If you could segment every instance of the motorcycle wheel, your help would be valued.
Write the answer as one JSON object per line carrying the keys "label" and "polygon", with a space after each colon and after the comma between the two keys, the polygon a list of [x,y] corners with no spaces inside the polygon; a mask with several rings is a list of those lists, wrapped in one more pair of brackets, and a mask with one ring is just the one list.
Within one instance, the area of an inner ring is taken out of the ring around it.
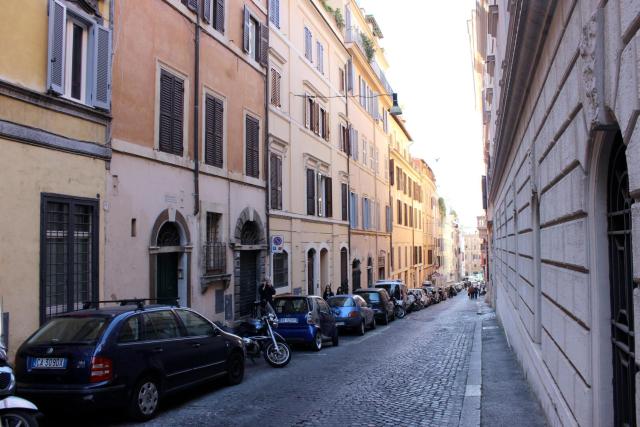
{"label": "motorcycle wheel", "polygon": [[289,347],[285,342],[278,341],[278,347],[277,351],[273,342],[269,342],[264,349],[264,358],[268,364],[275,368],[281,368],[285,366],[290,362],[291,358],[291,352]]}
{"label": "motorcycle wheel", "polygon": [[401,318],[405,317],[406,313],[405,309],[401,307],[397,307],[395,310],[395,317],[399,318],[397,319],[403,319]]}
{"label": "motorcycle wheel", "polygon": [[29,412],[21,411],[11,411],[9,412],[0,413],[0,425],[3,427],[38,427],[39,424],[34,414]]}

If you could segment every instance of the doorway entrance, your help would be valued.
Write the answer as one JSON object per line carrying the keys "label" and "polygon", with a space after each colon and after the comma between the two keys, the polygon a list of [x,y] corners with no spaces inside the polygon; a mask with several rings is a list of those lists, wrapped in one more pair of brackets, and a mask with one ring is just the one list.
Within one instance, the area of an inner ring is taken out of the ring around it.
{"label": "doorway entrance", "polygon": [[307,253],[307,283],[308,287],[307,291],[308,295],[315,295],[315,257],[316,253],[315,249],[310,249]]}
{"label": "doorway entrance", "polygon": [[240,254],[240,283],[235,289],[236,312],[239,317],[244,317],[252,314],[253,304],[256,299],[256,293],[258,281],[257,258],[257,251],[242,251]]}
{"label": "doorway entrance", "polygon": [[635,362],[634,352],[635,348],[634,333],[633,292],[634,288],[632,266],[631,217],[631,206],[633,201],[629,194],[629,185],[625,146],[619,131],[613,145],[608,169],[607,214],[609,253],[609,274],[611,293],[611,333],[613,352],[614,425],[619,426],[636,426],[635,393],[635,378],[638,368]]}
{"label": "doorway entrance", "polygon": [[357,259],[353,261],[352,266],[352,281],[353,291],[354,291],[361,288],[361,275],[360,260]]}
{"label": "doorway entrance", "polygon": [[157,245],[160,249],[156,256],[156,265],[155,296],[160,304],[179,305],[185,305],[188,303],[187,298],[187,287],[184,273],[186,269],[182,264],[184,256],[181,244],[181,234],[178,224],[174,222],[165,222],[161,227],[157,236]]}

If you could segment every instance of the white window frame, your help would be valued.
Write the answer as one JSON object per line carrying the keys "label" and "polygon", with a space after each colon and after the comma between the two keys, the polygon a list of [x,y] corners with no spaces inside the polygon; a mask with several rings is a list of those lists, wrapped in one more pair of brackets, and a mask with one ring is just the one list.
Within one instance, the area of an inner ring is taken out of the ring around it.
{"label": "white window frame", "polygon": [[[91,39],[90,35],[91,25],[84,19],[77,16],[67,8],[65,27],[65,42],[64,87],[64,93],[62,96],[67,99],[85,104],[88,104],[87,95],[87,88],[91,81],[89,74],[89,43]],[[82,81],[80,99],[74,98],[71,95],[72,64],[73,52],[72,48],[73,40],[73,28],[74,24],[83,28],[82,46],[81,75]]]}

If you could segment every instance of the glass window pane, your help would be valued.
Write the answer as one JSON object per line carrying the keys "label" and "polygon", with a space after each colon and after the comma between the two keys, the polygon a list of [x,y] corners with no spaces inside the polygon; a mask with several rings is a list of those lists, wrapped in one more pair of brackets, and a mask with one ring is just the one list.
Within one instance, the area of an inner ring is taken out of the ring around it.
{"label": "glass window pane", "polygon": [[177,310],[177,313],[181,319],[184,324],[187,331],[187,336],[207,336],[213,334],[213,326],[206,320],[200,316],[194,313],[187,310]]}

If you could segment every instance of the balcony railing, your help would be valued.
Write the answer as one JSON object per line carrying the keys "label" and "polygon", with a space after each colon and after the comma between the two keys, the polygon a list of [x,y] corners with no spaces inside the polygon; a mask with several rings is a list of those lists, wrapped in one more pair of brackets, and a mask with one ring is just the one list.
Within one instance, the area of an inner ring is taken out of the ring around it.
{"label": "balcony railing", "polygon": [[366,57],[366,52],[362,38],[362,33],[358,27],[353,26],[345,29],[345,38],[347,43],[354,43],[358,46],[365,57]]}
{"label": "balcony railing", "polygon": [[205,272],[210,275],[215,274],[226,274],[226,243],[222,242],[217,242],[208,242],[204,245],[205,263]]}

